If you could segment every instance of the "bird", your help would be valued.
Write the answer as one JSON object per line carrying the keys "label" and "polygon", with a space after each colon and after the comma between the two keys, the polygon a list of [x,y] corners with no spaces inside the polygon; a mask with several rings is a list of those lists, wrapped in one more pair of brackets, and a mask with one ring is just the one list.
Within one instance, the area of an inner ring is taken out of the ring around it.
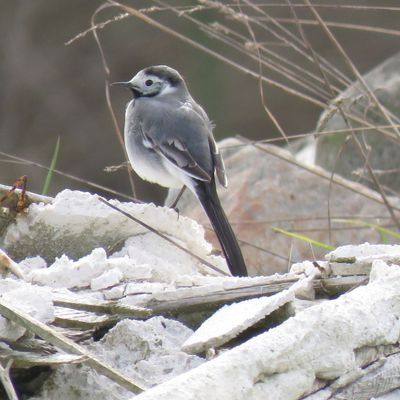
{"label": "bird", "polygon": [[131,80],[124,82],[114,82],[114,85],[121,85],[131,90],[133,98],[126,106],[124,132],[125,147],[132,168],[141,179],[169,188],[181,188],[185,186],[194,193],[208,217],[220,243],[232,276],[248,276],[246,265],[236,237],[229,223],[218,196],[216,186],[216,179],[226,188],[228,183],[223,159],[213,135],[213,124],[202,107],[193,99],[182,76],[174,69],[165,65],[158,65],[141,69]]}

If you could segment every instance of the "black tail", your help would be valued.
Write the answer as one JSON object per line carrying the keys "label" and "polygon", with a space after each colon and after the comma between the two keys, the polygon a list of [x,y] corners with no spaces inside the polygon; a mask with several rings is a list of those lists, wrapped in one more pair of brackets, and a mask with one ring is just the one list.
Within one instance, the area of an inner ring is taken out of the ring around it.
{"label": "black tail", "polygon": [[233,276],[248,276],[247,270],[241,251],[234,233],[222,208],[216,189],[214,178],[210,183],[197,181],[195,189],[197,196],[211,223],[217,236],[223,250],[230,271]]}

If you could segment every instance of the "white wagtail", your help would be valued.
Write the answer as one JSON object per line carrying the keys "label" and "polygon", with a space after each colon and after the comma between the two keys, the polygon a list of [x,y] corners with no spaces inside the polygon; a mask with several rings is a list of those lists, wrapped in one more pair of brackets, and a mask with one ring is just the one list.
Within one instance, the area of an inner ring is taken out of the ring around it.
{"label": "white wagtail", "polygon": [[126,109],[124,134],[127,153],[131,164],[136,173],[143,179],[169,188],[181,188],[184,184],[195,194],[209,218],[220,242],[232,275],[237,276],[247,276],[247,269],[238,243],[221,205],[216,191],[215,174],[223,186],[227,186],[224,163],[212,133],[212,124],[202,107],[193,100],[181,75],[175,70],[166,66],[153,66],[141,70],[129,82],[115,82],[129,88],[133,94],[133,100],[129,102]]}

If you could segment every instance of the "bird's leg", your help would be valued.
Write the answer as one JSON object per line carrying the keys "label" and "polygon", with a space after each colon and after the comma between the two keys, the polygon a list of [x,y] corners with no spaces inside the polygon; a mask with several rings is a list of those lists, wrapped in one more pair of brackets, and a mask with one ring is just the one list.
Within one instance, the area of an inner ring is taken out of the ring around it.
{"label": "bird's leg", "polygon": [[176,208],[178,203],[184,192],[186,188],[186,187],[187,186],[183,185],[174,202],[172,203],[171,208]]}
{"label": "bird's leg", "polygon": [[170,208],[175,209],[179,214],[179,210],[177,209],[177,205],[184,192],[186,188],[186,186],[183,186],[180,191],[175,200],[171,205]]}

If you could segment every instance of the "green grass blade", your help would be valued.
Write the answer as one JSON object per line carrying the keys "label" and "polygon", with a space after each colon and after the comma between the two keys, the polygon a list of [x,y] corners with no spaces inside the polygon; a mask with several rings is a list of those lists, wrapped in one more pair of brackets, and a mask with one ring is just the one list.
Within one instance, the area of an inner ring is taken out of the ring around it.
{"label": "green grass blade", "polygon": [[53,155],[49,169],[46,177],[42,191],[42,195],[47,195],[52,179],[54,170],[58,159],[60,144],[60,137],[59,135],[54,149]]}
{"label": "green grass blade", "polygon": [[400,239],[400,233],[387,228],[385,228],[377,224],[367,222],[362,220],[340,219],[334,219],[333,221],[342,223],[347,224],[355,225],[359,225],[363,227],[367,227],[373,229],[375,229],[380,235],[383,241],[387,240],[387,236],[392,237],[396,239]]}
{"label": "green grass blade", "polygon": [[271,227],[271,229],[275,231],[300,240],[311,244],[325,249],[330,251],[335,249],[336,248],[332,246],[318,241],[303,235],[288,231],[281,228],[275,227]]}

